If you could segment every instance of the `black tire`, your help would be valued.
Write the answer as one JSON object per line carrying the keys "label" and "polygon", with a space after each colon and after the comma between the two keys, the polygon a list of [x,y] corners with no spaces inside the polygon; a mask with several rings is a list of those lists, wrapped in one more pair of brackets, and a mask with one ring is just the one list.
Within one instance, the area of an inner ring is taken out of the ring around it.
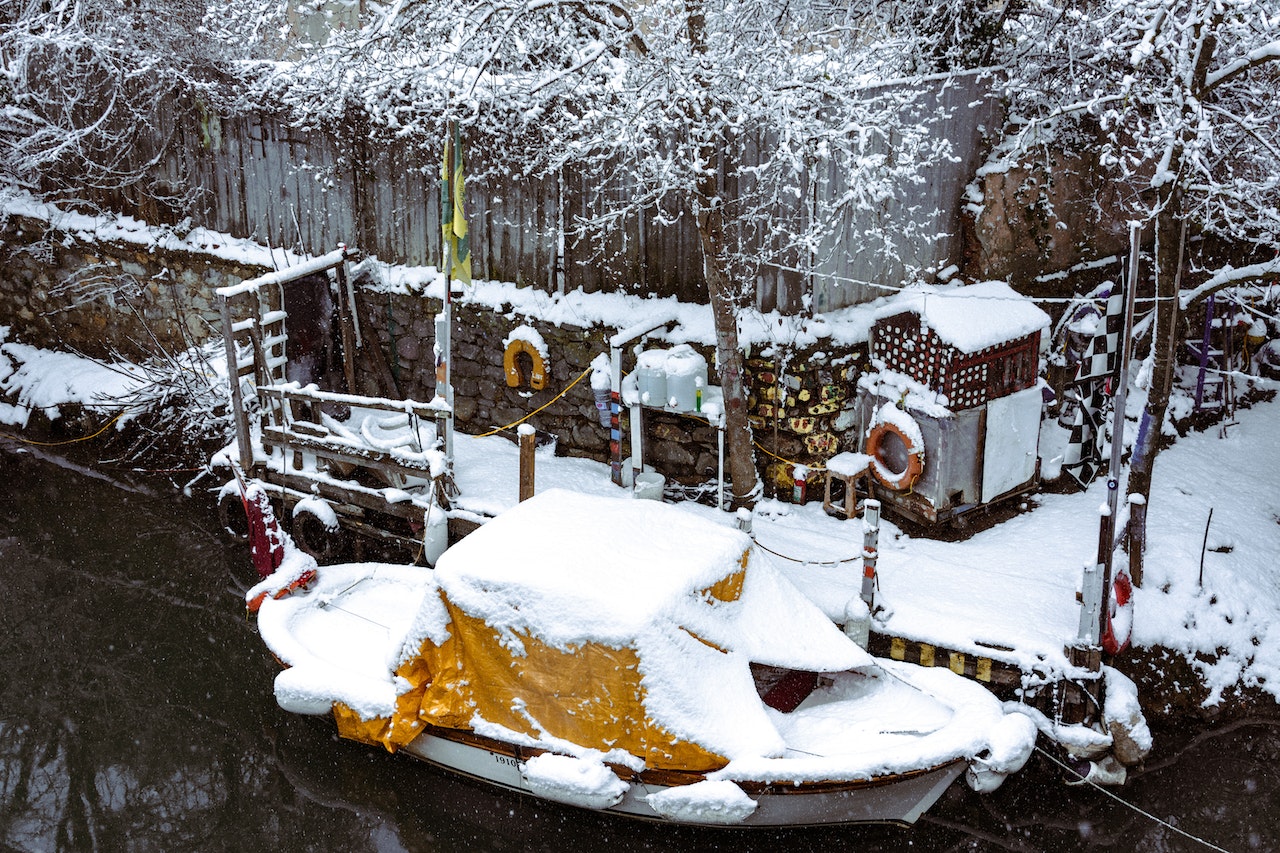
{"label": "black tire", "polygon": [[241,498],[237,495],[232,493],[225,493],[219,498],[217,508],[219,522],[224,531],[238,542],[247,542],[249,537],[248,523]]}
{"label": "black tire", "polygon": [[316,515],[304,511],[294,516],[292,534],[295,542],[301,550],[310,555],[320,564],[328,564],[337,560],[344,551],[344,536],[340,527],[337,531],[330,531]]}

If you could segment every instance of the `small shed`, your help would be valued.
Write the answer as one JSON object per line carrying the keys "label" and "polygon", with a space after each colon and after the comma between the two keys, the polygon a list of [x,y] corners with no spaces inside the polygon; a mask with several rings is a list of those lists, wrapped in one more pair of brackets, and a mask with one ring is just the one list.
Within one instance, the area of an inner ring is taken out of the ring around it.
{"label": "small shed", "polygon": [[870,331],[870,356],[883,362],[886,368],[903,374],[945,398],[947,407],[958,410],[971,408],[1037,385],[1041,334],[1050,321],[1047,315],[1027,298],[1018,294],[1004,282],[988,282],[959,288],[910,288],[879,313]]}
{"label": "small shed", "polygon": [[1050,321],[1046,313],[1002,281],[963,286],[915,286],[907,289],[877,312],[869,333],[873,373],[861,377],[857,391],[865,451],[871,458],[878,496],[900,515],[925,523],[957,519],[967,513],[1022,493],[1036,486],[1041,395],[1038,381],[1040,340]]}

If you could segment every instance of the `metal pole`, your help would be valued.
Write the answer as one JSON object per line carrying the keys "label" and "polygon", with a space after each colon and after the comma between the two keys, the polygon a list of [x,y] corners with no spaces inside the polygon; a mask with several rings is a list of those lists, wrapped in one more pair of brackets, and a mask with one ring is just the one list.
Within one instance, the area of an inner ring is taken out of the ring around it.
{"label": "metal pole", "polygon": [[[881,504],[878,500],[868,499],[864,503],[863,527],[864,539],[862,556],[864,568],[860,597],[867,605],[868,612],[874,613],[874,598],[878,552],[878,537],[880,521]],[[845,500],[852,500],[853,496],[848,496]]]}
{"label": "metal pole", "polygon": [[446,300],[444,304],[444,368],[443,372],[444,400],[450,411],[444,422],[445,430],[445,452],[447,469],[452,472],[454,459],[454,397],[451,379],[451,348],[452,310],[450,293],[451,289],[451,275],[446,273],[445,281],[446,289]]}
{"label": "metal pole", "polygon": [[[1111,454],[1107,482],[1107,506],[1101,519],[1098,546],[1098,562],[1102,567],[1102,588],[1104,596],[1110,595],[1115,526],[1118,504],[1119,477],[1123,448],[1129,365],[1132,349],[1132,329],[1139,255],[1140,223],[1130,222],[1131,245],[1126,285],[1124,322],[1116,389],[1113,398],[1113,421]],[[1106,613],[1108,609],[1104,606],[1101,612]]]}
{"label": "metal pole", "polygon": [[1081,607],[1078,636],[1081,643],[1092,647],[1100,642],[1107,617],[1110,592],[1116,516],[1118,507],[1119,472],[1122,453],[1129,363],[1132,347],[1131,341],[1134,301],[1136,292],[1140,229],[1140,223],[1130,222],[1130,253],[1126,281],[1124,323],[1116,390],[1113,399],[1112,451],[1107,480],[1107,504],[1099,508],[1099,530],[1096,563],[1084,567],[1080,599]]}
{"label": "metal pole", "polygon": [[[611,476],[613,484],[623,486],[621,439],[621,399],[620,394],[622,367],[622,349],[625,345],[674,320],[674,315],[668,315],[648,319],[621,330],[610,338],[611,422],[610,426],[611,464]],[[642,427],[636,406],[632,406],[630,418],[631,438],[633,453],[633,470],[639,470],[642,462]]]}
{"label": "metal pole", "polygon": [[725,414],[723,410],[718,414],[717,432],[717,509],[727,511],[729,507],[725,499],[725,480],[724,476],[725,456]]}
{"label": "metal pole", "polygon": [[643,407],[638,403],[629,407],[630,446],[631,454],[632,480],[634,486],[634,475],[644,471],[644,440]]}
{"label": "metal pole", "polygon": [[443,267],[445,274],[445,288],[443,308],[444,320],[444,340],[443,345],[444,367],[442,380],[444,385],[444,399],[449,408],[449,413],[445,421],[445,453],[447,470],[452,472],[454,457],[454,418],[453,409],[454,399],[451,379],[452,357],[451,349],[452,309],[452,254],[450,241],[444,238],[444,218],[447,212],[452,217],[456,154],[455,147],[456,121],[450,120],[447,124],[447,133],[443,163],[446,178],[442,187],[447,193],[441,204],[441,224]]}

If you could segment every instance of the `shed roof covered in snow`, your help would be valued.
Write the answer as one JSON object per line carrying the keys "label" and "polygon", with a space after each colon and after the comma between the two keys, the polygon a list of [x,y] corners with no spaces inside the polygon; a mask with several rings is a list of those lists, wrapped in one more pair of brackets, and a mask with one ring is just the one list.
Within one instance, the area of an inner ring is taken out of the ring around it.
{"label": "shed roof covered in snow", "polygon": [[1016,292],[1006,282],[991,281],[962,286],[916,285],[907,288],[875,312],[877,320],[903,313],[917,314],[946,343],[965,353],[973,353],[1017,339],[1046,328],[1050,321],[1050,317],[1030,299]]}

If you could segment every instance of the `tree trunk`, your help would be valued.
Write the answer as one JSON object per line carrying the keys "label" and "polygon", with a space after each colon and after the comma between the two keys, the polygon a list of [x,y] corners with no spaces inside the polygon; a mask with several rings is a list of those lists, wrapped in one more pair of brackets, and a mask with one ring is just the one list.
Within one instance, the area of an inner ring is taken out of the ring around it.
{"label": "tree trunk", "polygon": [[[1156,220],[1156,320],[1152,343],[1153,367],[1149,392],[1130,464],[1128,491],[1131,508],[1134,496],[1140,496],[1140,510],[1130,518],[1127,546],[1130,558],[1131,581],[1140,587],[1143,577],[1143,559],[1146,540],[1146,522],[1154,464],[1161,447],[1162,430],[1176,370],[1182,323],[1180,292],[1186,231],[1181,160],[1198,121],[1184,102],[1182,139],[1172,140],[1173,149],[1164,168],[1165,176],[1157,189]],[[1208,20],[1195,23],[1192,40],[1197,47],[1190,79],[1186,81],[1190,100],[1201,101],[1206,95],[1206,79],[1217,49],[1216,28],[1223,18],[1220,12]]]}
{"label": "tree trunk", "polygon": [[711,88],[705,61],[706,46],[705,11],[701,0],[686,0],[687,27],[692,51],[697,62],[693,76],[701,91],[701,97],[690,109],[690,132],[697,140],[697,161],[700,169],[694,201],[694,209],[703,257],[703,268],[716,332],[718,371],[724,398],[726,439],[733,508],[752,507],[758,497],[759,485],[754,459],[752,437],[747,415],[743,357],[738,338],[735,292],[725,266],[723,208],[722,195],[718,179],[721,163],[721,140],[710,130],[706,121],[711,105]]}
{"label": "tree trunk", "polygon": [[743,355],[738,341],[735,303],[730,282],[722,267],[719,236],[716,229],[705,223],[719,219],[714,203],[703,194],[700,200],[701,209],[698,216],[699,235],[704,257],[704,270],[716,333],[718,370],[724,398],[726,439],[733,508],[752,507],[758,497],[759,486],[753,451],[752,435],[747,416]]}
{"label": "tree trunk", "polygon": [[1141,585],[1143,552],[1146,540],[1145,522],[1155,460],[1161,448],[1161,433],[1173,385],[1182,320],[1179,295],[1185,232],[1182,210],[1182,193],[1176,182],[1172,181],[1159,188],[1160,202],[1156,222],[1156,278],[1157,312],[1152,342],[1153,364],[1150,388],[1131,459],[1128,484],[1128,496],[1141,496],[1143,510],[1131,516],[1128,540],[1132,583]]}

